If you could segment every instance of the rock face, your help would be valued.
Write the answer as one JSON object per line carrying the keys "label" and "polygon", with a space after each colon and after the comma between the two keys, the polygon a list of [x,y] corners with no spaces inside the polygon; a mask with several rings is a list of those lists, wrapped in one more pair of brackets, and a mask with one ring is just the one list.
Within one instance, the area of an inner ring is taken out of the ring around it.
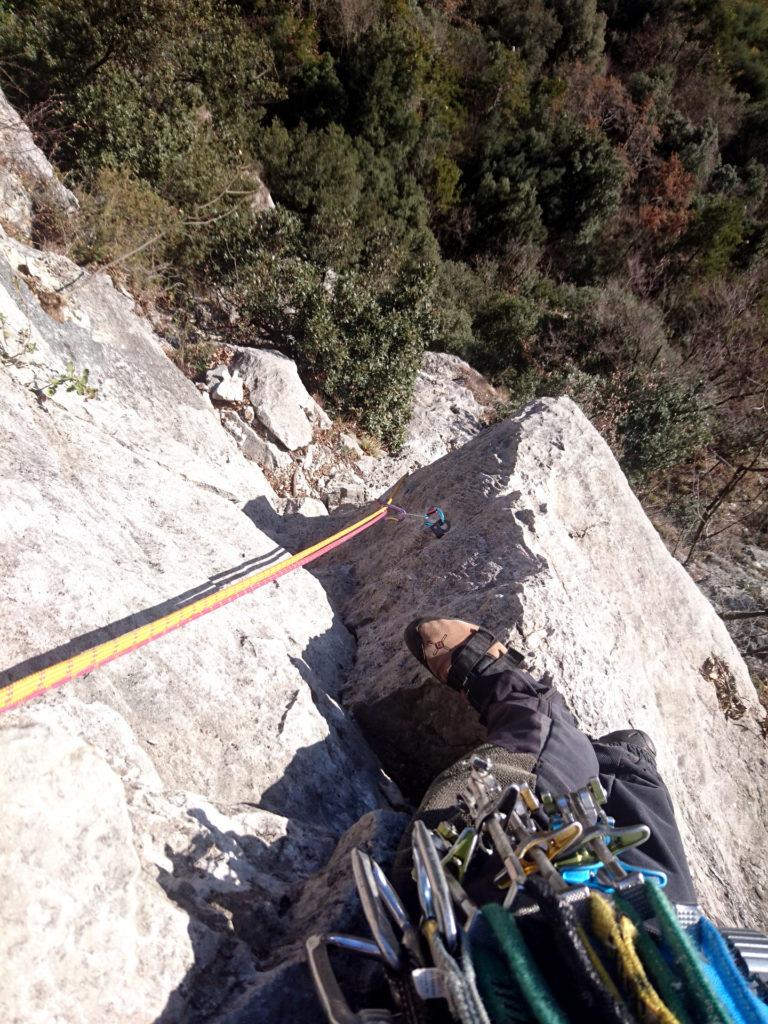
{"label": "rock face", "polygon": [[49,162],[35,144],[29,129],[0,90],[0,185],[2,189],[3,203],[0,220],[8,223],[25,235],[29,234],[34,201],[44,198],[65,214],[73,213],[78,207],[77,200],[71,191],[61,184]]}
{"label": "rock face", "polygon": [[242,402],[244,397],[244,384],[242,379],[238,374],[232,375],[228,374],[219,380],[210,388],[210,397],[221,402],[236,403]]}
{"label": "rock face", "polygon": [[[169,980],[183,977],[192,962],[186,916],[142,870],[121,779],[90,745],[74,736],[58,735],[41,722],[24,715],[17,725],[5,729],[0,746],[0,793],[3,803],[0,843],[3,853],[3,875],[17,884],[4,885],[4,937],[11,947],[5,958],[4,982],[0,990],[0,1008],[4,1021],[34,1024],[50,1021],[53,1016],[66,1021],[127,1020],[155,1019],[166,1007]],[[119,984],[114,965],[119,964],[126,984]],[[23,950],[13,948],[23,938]]]}
{"label": "rock face", "polygon": [[[268,474],[283,511],[294,511],[294,499],[304,497],[333,511],[377,498],[403,474],[428,463],[464,443],[495,418],[500,396],[477,372],[457,357],[442,353],[426,353],[415,384],[411,417],[402,451],[395,457],[368,455],[354,435],[338,428],[302,386],[295,364],[275,351],[224,345],[228,361],[207,370],[205,388],[221,412],[221,421],[242,452]],[[248,388],[248,400],[244,401],[242,371]],[[220,407],[227,401],[238,406],[237,410]]]}
{"label": "rock face", "polygon": [[249,349],[240,351],[234,362],[234,367],[242,376],[250,392],[251,403],[258,419],[288,450],[292,451],[310,444],[314,435],[314,425],[329,426],[330,421],[304,387],[298,375],[295,364],[282,354],[270,349]]}
{"label": "rock face", "polygon": [[745,653],[745,661],[754,679],[763,680],[763,685],[768,687],[768,618],[760,612],[768,607],[768,550],[750,543],[726,552],[708,551],[695,559],[689,567],[690,574],[721,614],[738,617],[728,619],[728,628],[740,650]]}
{"label": "rock face", "polygon": [[[215,590],[278,559],[293,524],[323,536],[337,528],[318,499],[335,485],[339,502],[377,494],[406,470],[444,456],[412,476],[401,499],[413,511],[441,503],[453,524],[439,541],[412,519],[349,546],[326,574],[353,634],[316,576],[302,570],[75,682],[0,717],[0,856],[4,917],[0,943],[0,1015],[11,1024],[252,1024],[281,1020],[322,1021],[303,962],[302,942],[309,930],[361,930],[347,854],[357,844],[387,865],[405,824],[404,801],[363,737],[360,722],[392,775],[416,798],[437,769],[465,751],[481,733],[462,702],[426,681],[400,643],[402,628],[414,614],[436,612],[478,619],[524,650],[536,669],[554,673],[584,725],[595,733],[630,723],[655,735],[701,891],[709,910],[732,923],[767,923],[768,873],[760,852],[766,823],[765,754],[754,691],[723,625],[680,566],[668,556],[603,442],[571,402],[543,402],[483,432],[496,397],[472,370],[453,357],[429,354],[419,379],[407,444],[398,461],[361,456],[355,439],[337,433],[300,383],[294,365],[273,351],[243,350],[209,374],[211,387],[239,368],[269,443],[232,409],[219,409],[172,365],[146,320],[104,274],[87,274],[62,256],[36,251],[0,229],[0,471],[4,483],[0,546],[5,611],[0,686]],[[0,111],[0,221],[23,235],[41,191],[66,211],[74,203],[5,101]],[[283,477],[299,515],[284,517],[260,465]]]}
{"label": "rock face", "polygon": [[480,374],[457,356],[444,353],[427,352],[415,383],[410,418],[403,447],[396,458],[380,460],[367,457],[359,461],[358,468],[366,486],[366,496],[370,499],[376,497],[404,474],[432,462],[464,444],[481,431],[495,418],[495,408],[501,397]]}
{"label": "rock face", "polygon": [[[535,403],[518,416],[495,425],[467,445],[412,476],[404,490],[402,504],[418,510],[438,500],[451,519],[451,531],[439,541],[408,521],[392,529],[387,542],[344,555],[357,569],[359,583],[345,613],[359,640],[355,673],[344,694],[390,775],[413,797],[418,797],[434,772],[465,751],[478,735],[474,714],[454,695],[437,688],[410,658],[401,641],[403,627],[416,615],[442,614],[482,623],[524,653],[535,671],[550,671],[585,729],[595,736],[630,725],[650,732],[659,750],[659,763],[676,803],[681,829],[703,903],[717,919],[752,926],[768,924],[768,867],[760,854],[768,824],[768,748],[760,733],[764,716],[744,664],[720,619],[678,562],[671,557],[644,514],[606,444],[572,402],[564,399]],[[739,704],[739,719],[726,717]]]}
{"label": "rock face", "polygon": [[230,433],[245,456],[255,462],[262,468],[271,471],[288,469],[294,465],[289,454],[272,443],[259,436],[236,412],[230,409],[222,409],[221,414],[221,421],[226,430]]}
{"label": "rock face", "polygon": [[[0,849],[6,912],[0,947],[4,970],[2,1017],[23,1024],[64,1019],[69,1024],[236,1020],[245,996],[267,1020],[290,998],[310,1006],[310,981],[300,964],[303,923],[291,924],[306,881],[324,866],[346,829],[373,812],[366,840],[385,854],[394,844],[386,796],[393,789],[335,695],[353,656],[354,644],[316,580],[302,569],[278,583],[0,719],[0,767],[5,796]],[[55,648],[57,660],[174,608],[276,560],[284,552],[269,534],[275,522],[274,494],[259,468],[240,453],[211,404],[169,361],[151,329],[105,275],[88,275],[63,257],[37,251],[0,232],[0,464],[5,494],[0,522],[0,570],[4,583],[2,685],[41,666],[35,655]],[[339,869],[328,885],[323,912],[342,930],[349,876]],[[320,1020],[315,1003],[302,1020]]]}

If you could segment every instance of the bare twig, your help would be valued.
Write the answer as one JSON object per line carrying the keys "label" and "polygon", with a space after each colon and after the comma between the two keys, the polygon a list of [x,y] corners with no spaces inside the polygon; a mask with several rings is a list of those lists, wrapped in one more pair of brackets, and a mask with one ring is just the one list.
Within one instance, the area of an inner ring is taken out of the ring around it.
{"label": "bare twig", "polygon": [[721,613],[720,618],[725,621],[729,621],[751,619],[761,617],[768,616],[768,609],[762,609],[754,611],[738,611]]}
{"label": "bare twig", "polygon": [[[192,217],[182,220],[181,227],[185,229],[197,228],[210,226],[223,220],[230,216],[251,198],[258,194],[259,189],[233,191],[229,189],[225,189],[212,199],[198,207],[198,211],[208,208],[226,197],[233,196],[239,197],[237,202],[224,211],[204,219],[199,219]],[[107,263],[99,265],[98,270],[105,271],[126,261],[139,253],[156,244],[168,235],[173,230],[169,228],[157,233],[133,249],[114,258]],[[87,270],[83,269],[78,275],[58,287],[55,291],[60,292],[68,290],[84,278]]]}

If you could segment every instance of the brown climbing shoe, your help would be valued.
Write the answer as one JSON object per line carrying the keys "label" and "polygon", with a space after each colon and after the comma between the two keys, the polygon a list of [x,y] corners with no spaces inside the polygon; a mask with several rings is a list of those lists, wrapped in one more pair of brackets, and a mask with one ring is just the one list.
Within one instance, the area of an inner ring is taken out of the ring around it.
{"label": "brown climbing shoe", "polygon": [[504,656],[509,662],[505,667],[513,668],[519,666],[522,656],[508,649],[505,645],[495,639],[491,633],[475,624],[455,619],[422,619],[413,620],[405,630],[405,641],[410,651],[439,681],[463,692],[471,680],[481,674],[493,663]]}

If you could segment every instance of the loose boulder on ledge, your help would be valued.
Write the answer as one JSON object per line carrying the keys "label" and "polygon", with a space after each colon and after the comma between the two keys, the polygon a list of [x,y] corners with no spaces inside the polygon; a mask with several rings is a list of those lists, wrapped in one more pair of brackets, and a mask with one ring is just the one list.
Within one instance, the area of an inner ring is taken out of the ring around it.
{"label": "loose boulder on ledge", "polygon": [[300,379],[294,362],[277,351],[270,349],[239,349],[231,368],[240,372],[250,393],[250,399],[257,418],[290,452],[312,443],[315,426],[324,428],[330,426],[330,420],[306,389]]}

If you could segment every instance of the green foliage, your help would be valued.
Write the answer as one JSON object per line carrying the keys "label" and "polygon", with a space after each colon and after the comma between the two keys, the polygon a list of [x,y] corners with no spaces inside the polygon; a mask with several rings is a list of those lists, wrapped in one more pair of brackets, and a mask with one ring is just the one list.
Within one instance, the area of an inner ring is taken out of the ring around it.
{"label": "green foliage", "polygon": [[160,197],[147,182],[137,178],[128,170],[103,167],[94,177],[90,190],[82,196],[78,228],[72,251],[76,261],[91,264],[112,264],[115,260],[125,270],[136,288],[145,292],[152,282],[156,282],[183,232],[182,221],[179,211]]}
{"label": "green foliage", "polygon": [[361,136],[380,152],[386,148],[389,159],[399,165],[416,145],[419,138],[421,119],[418,100],[429,71],[429,56],[413,18],[404,15],[404,7],[394,16],[375,26],[359,38],[355,47],[339,57],[338,66],[348,99],[347,125],[352,134]]}
{"label": "green foliage", "polygon": [[701,124],[693,124],[677,110],[671,110],[663,123],[663,131],[665,143],[664,150],[669,153],[677,153],[687,171],[695,175],[701,184],[705,184],[716,166],[718,158],[719,143],[717,127],[710,119]]}
{"label": "green foliage", "polygon": [[105,163],[126,167],[159,188],[165,197],[181,203],[209,199],[210,179],[216,176],[216,164],[229,164],[232,147],[247,144],[262,102],[276,93],[270,50],[226,0],[199,0],[192,9],[182,0],[138,0],[125,8],[96,0],[18,0],[8,5],[0,54],[13,64],[16,95],[26,104],[64,97],[64,105],[56,126],[68,129],[59,139],[62,160],[85,176]]}
{"label": "green foliage", "polygon": [[290,256],[252,265],[250,278],[241,284],[241,298],[249,315],[274,344],[296,360],[306,383],[323,395],[338,413],[357,422],[362,429],[379,438],[392,449],[400,447],[408,420],[413,383],[424,351],[434,339],[434,319],[423,281],[400,279],[392,289],[378,294],[361,274],[350,273],[335,278],[323,275],[307,261]]}
{"label": "green foliage", "polygon": [[689,388],[678,382],[636,373],[619,382],[615,390],[624,410],[617,416],[616,428],[623,451],[621,462],[626,471],[635,476],[665,470],[688,459],[710,439],[711,432],[706,413],[698,396]]}
{"label": "green foliage", "polygon": [[434,178],[433,189],[435,208],[441,213],[445,213],[459,205],[460,193],[459,185],[461,177],[461,171],[456,162],[441,154],[435,157],[433,165]]}
{"label": "green foliage", "polygon": [[605,137],[567,118],[556,117],[505,140],[503,147],[496,141],[483,162],[477,195],[478,217],[478,238],[485,247],[493,241],[500,249],[514,239],[541,240],[549,233],[569,235],[578,245],[588,245],[617,206],[624,177],[624,167]]}
{"label": "green foliage", "polygon": [[566,360],[589,372],[608,375],[625,366],[662,367],[671,355],[662,313],[657,306],[638,298],[626,289],[620,280],[611,280],[601,287],[561,288],[547,296],[551,311],[547,314],[545,322],[549,340],[547,348],[549,362]]}
{"label": "green foliage", "polygon": [[[127,6],[96,0],[0,0],[0,62],[10,91],[83,199],[74,241],[53,219],[38,215],[38,228],[82,261],[119,266],[135,286],[179,307],[185,295],[225,296],[241,308],[244,334],[251,328],[297,359],[305,376],[330,405],[391,445],[398,444],[420,355],[426,346],[459,354],[508,388],[513,401],[548,394],[569,394],[586,408],[635,474],[652,472],[688,458],[705,433],[700,409],[682,371],[704,382],[715,438],[728,446],[749,417],[728,404],[744,378],[756,394],[767,385],[765,315],[768,304],[768,8],[757,0],[443,0],[418,5],[397,0],[281,4],[276,0],[139,0]],[[260,174],[278,207],[255,213],[250,202]],[[729,324],[749,310],[749,344],[734,344]],[[200,362],[199,347],[185,341],[178,357],[191,373]]]}
{"label": "green foliage", "polygon": [[696,263],[697,272],[705,278],[726,273],[735,254],[744,239],[745,229],[744,217],[745,209],[743,201],[736,198],[714,196],[705,200],[694,223],[682,243],[683,248],[691,250]]}
{"label": "green foliage", "polygon": [[530,366],[529,348],[538,323],[539,311],[536,303],[527,297],[511,295],[500,295],[487,305],[474,319],[473,330],[476,341],[472,361],[484,371],[501,380],[525,370]]}
{"label": "green foliage", "polygon": [[300,215],[305,231],[304,253],[312,260],[340,271],[360,267],[390,279],[405,265],[437,262],[437,249],[428,225],[428,211],[422,195],[412,176],[396,174],[391,163],[375,153],[368,142],[352,138],[337,125],[311,132],[303,123],[290,133],[279,123],[272,126],[262,139],[263,163],[268,180],[276,182],[275,197]]}
{"label": "green foliage", "polygon": [[723,59],[729,66],[740,91],[746,92],[756,100],[768,99],[768,10],[762,0],[729,0],[712,6],[709,19],[717,31],[717,44]]}
{"label": "green foliage", "polygon": [[90,371],[86,368],[80,372],[76,371],[74,363],[70,358],[67,362],[64,372],[56,375],[43,389],[44,393],[49,397],[53,397],[61,386],[69,393],[75,393],[87,400],[95,398],[98,393],[98,389],[88,384]]}

